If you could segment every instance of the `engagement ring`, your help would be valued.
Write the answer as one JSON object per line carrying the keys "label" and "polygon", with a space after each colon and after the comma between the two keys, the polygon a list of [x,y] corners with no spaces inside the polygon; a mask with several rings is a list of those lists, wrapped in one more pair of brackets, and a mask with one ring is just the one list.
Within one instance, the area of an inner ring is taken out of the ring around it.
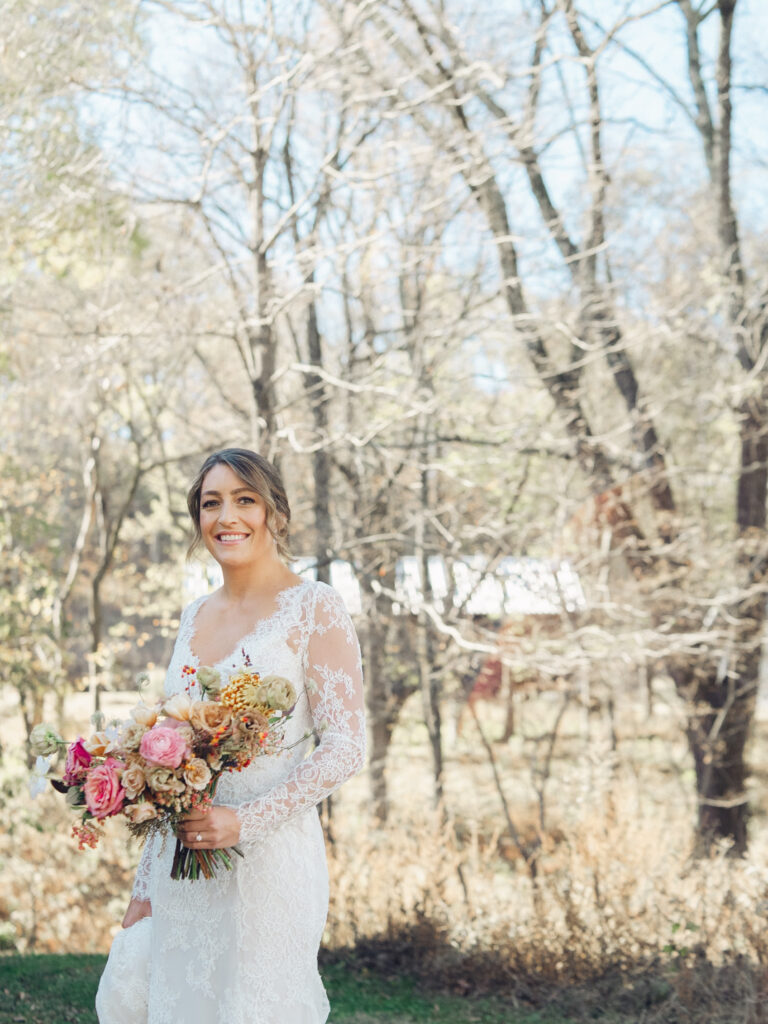
{"label": "engagement ring", "polygon": [[203,841],[202,840],[202,835],[199,833],[197,833],[196,837],[196,841],[199,842]]}

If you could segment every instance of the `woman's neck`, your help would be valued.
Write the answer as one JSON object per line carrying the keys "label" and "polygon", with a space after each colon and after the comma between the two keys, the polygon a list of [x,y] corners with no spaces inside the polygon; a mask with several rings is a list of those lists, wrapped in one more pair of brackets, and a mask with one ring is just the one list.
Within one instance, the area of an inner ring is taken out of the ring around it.
{"label": "woman's neck", "polygon": [[228,603],[235,605],[245,603],[254,598],[270,596],[293,583],[298,579],[278,557],[261,559],[258,563],[241,566],[222,566],[223,580],[221,591],[222,598]]}

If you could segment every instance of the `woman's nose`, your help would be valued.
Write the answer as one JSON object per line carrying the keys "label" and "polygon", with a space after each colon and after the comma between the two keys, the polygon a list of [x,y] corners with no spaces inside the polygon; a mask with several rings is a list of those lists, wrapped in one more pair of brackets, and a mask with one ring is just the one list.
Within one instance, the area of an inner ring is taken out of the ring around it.
{"label": "woman's nose", "polygon": [[222,501],[218,519],[221,524],[225,524],[233,522],[236,517],[234,504],[231,504],[226,501]]}

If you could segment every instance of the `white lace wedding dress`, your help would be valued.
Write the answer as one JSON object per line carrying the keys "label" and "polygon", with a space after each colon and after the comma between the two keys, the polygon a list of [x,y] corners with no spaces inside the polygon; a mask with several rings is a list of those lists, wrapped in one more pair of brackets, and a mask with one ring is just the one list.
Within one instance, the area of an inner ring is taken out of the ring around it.
{"label": "white lace wedding dress", "polygon": [[[233,871],[220,871],[213,880],[172,881],[169,875],[175,840],[157,838],[145,847],[136,877],[134,895],[152,901],[152,915],[116,935],[95,1002],[100,1024],[323,1024],[330,1008],[317,968],[317,953],[327,915],[328,881],[323,835],[315,805],[361,768],[364,759],[365,733],[360,654],[354,627],[337,592],[325,584],[307,581],[281,591],[274,614],[258,622],[232,653],[215,666],[224,674],[242,667],[247,656],[253,669],[263,675],[276,674],[292,679],[300,699],[287,728],[287,744],[313,730],[318,746],[308,739],[277,755],[257,757],[245,771],[223,775],[214,802],[235,808],[241,820],[242,859],[235,857]],[[198,666],[191,649],[200,597],[185,609],[165,682],[166,696],[187,689],[194,676],[182,674],[183,665]],[[201,696],[193,682],[192,698]]]}

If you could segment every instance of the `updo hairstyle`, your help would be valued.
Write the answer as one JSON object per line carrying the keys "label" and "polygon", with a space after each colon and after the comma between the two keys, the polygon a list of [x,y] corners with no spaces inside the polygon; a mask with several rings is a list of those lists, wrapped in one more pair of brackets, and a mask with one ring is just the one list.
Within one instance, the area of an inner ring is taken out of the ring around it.
{"label": "updo hairstyle", "polygon": [[200,528],[201,497],[203,482],[208,472],[217,464],[226,464],[251,489],[261,497],[266,506],[266,525],[275,541],[279,556],[286,563],[292,559],[288,542],[291,513],[285,489],[277,469],[264,457],[248,449],[236,448],[226,448],[213,453],[206,458],[191,486],[187,496],[187,504],[193,527],[193,538],[188,550],[188,557],[194,553],[202,542],[202,534]]}

